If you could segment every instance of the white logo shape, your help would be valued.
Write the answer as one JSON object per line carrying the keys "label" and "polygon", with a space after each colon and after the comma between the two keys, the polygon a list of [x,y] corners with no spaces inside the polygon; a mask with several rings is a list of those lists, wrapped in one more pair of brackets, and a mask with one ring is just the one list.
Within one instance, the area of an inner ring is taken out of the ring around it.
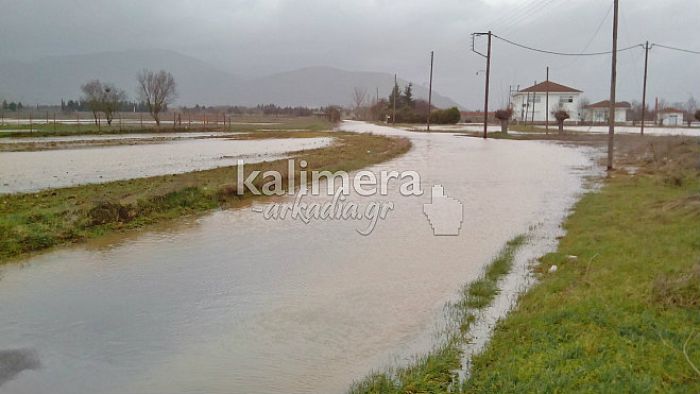
{"label": "white logo shape", "polygon": [[436,185],[432,187],[431,204],[424,204],[424,214],[426,215],[435,235],[438,236],[455,236],[459,235],[463,220],[463,206],[460,201],[447,196],[442,185]]}

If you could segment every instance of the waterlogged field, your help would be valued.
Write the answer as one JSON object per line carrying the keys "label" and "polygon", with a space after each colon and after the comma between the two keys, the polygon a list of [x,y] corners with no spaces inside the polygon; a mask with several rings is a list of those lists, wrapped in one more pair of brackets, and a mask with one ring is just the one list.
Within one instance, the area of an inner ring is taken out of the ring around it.
{"label": "waterlogged field", "polygon": [[58,188],[79,185],[170,174],[175,174],[234,165],[240,160],[250,163],[280,159],[290,152],[316,149],[328,146],[333,142],[331,138],[282,138],[258,140],[211,139],[189,139],[156,144],[132,145],[124,145],[105,147],[24,152],[0,152],[0,194],[5,193],[31,192],[51,188]]}
{"label": "waterlogged field", "polygon": [[[443,305],[458,298],[463,285],[483,276],[485,268],[509,240],[526,233],[529,245],[540,251],[550,250],[561,232],[559,225],[582,191],[585,176],[591,173],[592,163],[589,150],[539,142],[471,139],[445,134],[428,135],[350,122],[343,129],[410,138],[413,148],[403,156],[368,168],[372,171],[417,171],[424,193],[419,196],[401,196],[399,182],[391,182],[388,194],[364,197],[352,193],[347,200],[363,205],[373,202],[392,202],[394,207],[367,237],[357,231],[367,226],[367,220],[266,220],[257,208],[265,208],[271,201],[290,202],[290,196],[258,201],[242,209],[217,211],[200,218],[186,218],[144,231],[119,233],[68,248],[58,249],[0,268],[0,350],[11,350],[22,368],[0,387],[8,392],[99,393],[222,393],[239,392],[294,393],[343,392],[374,369],[407,364],[414,355],[430,351],[435,344],[435,332],[443,325]],[[424,204],[430,204],[433,185],[442,185],[447,196],[462,202],[464,215],[459,236],[436,237],[424,213]],[[352,154],[360,160],[384,155],[380,144]],[[307,202],[327,202],[325,196],[312,196]],[[521,260],[518,266],[527,267],[528,259]]]}

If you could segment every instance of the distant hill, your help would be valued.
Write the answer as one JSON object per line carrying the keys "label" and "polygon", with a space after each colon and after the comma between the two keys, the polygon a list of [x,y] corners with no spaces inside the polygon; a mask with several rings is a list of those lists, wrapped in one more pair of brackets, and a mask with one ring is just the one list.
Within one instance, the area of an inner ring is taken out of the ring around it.
{"label": "distant hill", "polygon": [[[354,87],[365,88],[370,96],[375,97],[377,87],[382,98],[388,95],[393,85],[393,75],[387,73],[346,71],[329,67],[311,67],[247,80],[192,57],[165,50],[135,50],[120,52],[109,52],[79,55],[46,57],[30,63],[24,63],[15,61],[0,63],[0,99],[19,101],[29,104],[48,104],[59,103],[61,99],[74,99],[80,96],[80,85],[91,79],[97,78],[115,84],[125,90],[130,97],[136,97],[136,75],[143,69],[166,69],[174,75],[178,85],[178,105],[240,105],[275,104],[283,106],[322,106],[331,104],[344,105],[351,104]],[[437,107],[458,106],[453,100],[434,92],[433,101]],[[416,98],[427,98],[427,88],[415,85],[414,90]],[[400,80],[402,86],[408,82]]]}

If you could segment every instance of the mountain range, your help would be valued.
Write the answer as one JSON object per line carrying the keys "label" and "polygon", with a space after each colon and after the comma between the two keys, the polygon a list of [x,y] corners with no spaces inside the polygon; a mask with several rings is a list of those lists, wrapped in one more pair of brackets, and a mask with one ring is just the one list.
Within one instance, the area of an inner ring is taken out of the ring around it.
{"label": "mountain range", "polygon": [[[374,97],[378,88],[380,97],[386,97],[390,94],[394,79],[393,75],[381,72],[347,71],[331,67],[311,67],[254,78],[244,78],[193,57],[166,50],[133,50],[127,51],[44,57],[31,62],[6,61],[0,63],[0,99],[11,101],[21,101],[26,104],[57,104],[62,99],[77,99],[81,95],[80,86],[89,80],[96,79],[113,83],[126,91],[128,96],[136,99],[136,76],[143,69],[164,69],[172,73],[177,83],[178,93],[177,105],[235,105],[254,106],[258,104],[274,104],[282,106],[300,106],[351,105],[354,88],[365,89],[370,97]],[[459,106],[456,102],[433,91],[433,103],[438,107]],[[426,87],[414,85],[414,97],[426,99],[428,93]],[[409,82],[399,78],[399,85],[404,86]]]}

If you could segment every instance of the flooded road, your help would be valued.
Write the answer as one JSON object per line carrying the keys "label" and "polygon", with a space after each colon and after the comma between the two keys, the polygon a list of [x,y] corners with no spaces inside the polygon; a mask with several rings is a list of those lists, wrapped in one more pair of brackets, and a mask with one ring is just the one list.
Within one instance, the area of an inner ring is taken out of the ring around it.
{"label": "flooded road", "polygon": [[247,163],[283,158],[287,152],[319,148],[329,145],[333,140],[329,138],[282,139],[251,140],[216,139],[178,140],[165,143],[141,145],[125,145],[88,148],[25,152],[0,152],[0,193],[30,192],[50,188],[56,188],[93,183],[102,183],[112,181],[194,171],[234,165],[240,159]]}
{"label": "flooded road", "polygon": [[[564,216],[582,191],[583,177],[592,171],[591,151],[543,142],[487,140],[442,134],[428,135],[346,121],[344,130],[408,136],[415,146],[408,154],[370,169],[375,172],[412,170],[420,173],[424,196],[402,197],[395,182],[387,196],[347,197],[364,205],[373,200],[392,201],[396,206],[368,237],[357,233],[365,224],[357,221],[268,221],[251,209],[217,212],[145,232],[116,236],[48,253],[0,269],[0,351],[25,351],[37,360],[0,386],[2,393],[241,393],[343,393],[351,382],[382,366],[405,362],[413,353],[428,351],[445,302],[453,298],[463,284],[477,278],[484,267],[508,239],[536,228],[540,235],[532,241],[552,244]],[[459,237],[435,237],[422,208],[431,201],[431,186],[442,184],[448,196],[462,201],[465,216]]]}

